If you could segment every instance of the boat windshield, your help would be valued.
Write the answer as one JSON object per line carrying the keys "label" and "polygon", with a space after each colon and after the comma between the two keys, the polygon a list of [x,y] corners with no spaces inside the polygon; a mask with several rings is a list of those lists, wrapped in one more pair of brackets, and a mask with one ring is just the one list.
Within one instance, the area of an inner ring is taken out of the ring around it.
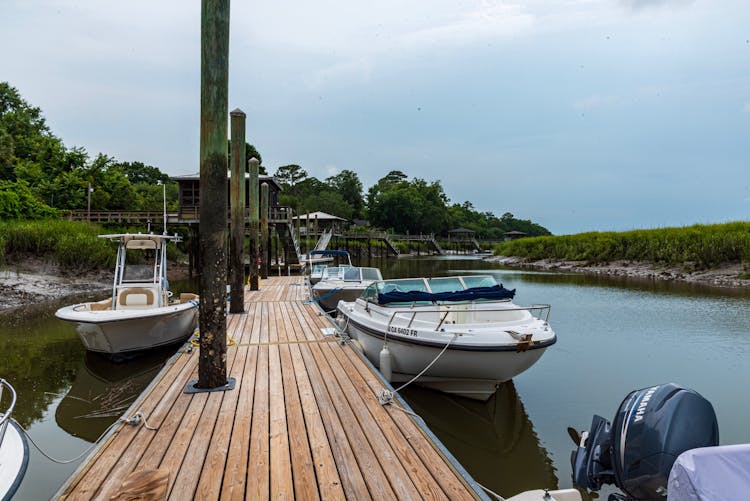
{"label": "boat windshield", "polygon": [[146,249],[128,249],[122,276],[122,282],[155,282],[155,276],[157,251]]}
{"label": "boat windshield", "polygon": [[361,273],[360,268],[353,267],[349,268],[343,268],[343,281],[354,281],[358,282],[361,281]]}
{"label": "boat windshield", "polygon": [[377,268],[361,268],[362,276],[362,280],[382,280],[382,276],[380,270]]}
{"label": "boat windshield", "polygon": [[442,278],[438,278],[428,279],[430,289],[432,293],[441,292],[451,292],[465,289],[461,281],[458,277],[444,277]]}
{"label": "boat windshield", "polygon": [[403,279],[399,280],[385,281],[379,283],[379,293],[400,292],[413,292],[411,291],[429,292],[428,288],[423,279]]}
{"label": "boat windshield", "polygon": [[497,280],[492,276],[466,276],[462,277],[463,282],[464,281],[466,288],[487,287],[492,287],[498,285]]}
{"label": "boat windshield", "polygon": [[341,273],[343,272],[342,268],[338,267],[326,267],[322,272],[322,280],[332,279],[339,278]]}
{"label": "boat windshield", "polygon": [[311,274],[316,275],[322,275],[323,271],[327,268],[327,265],[323,264],[318,264],[313,266]]}

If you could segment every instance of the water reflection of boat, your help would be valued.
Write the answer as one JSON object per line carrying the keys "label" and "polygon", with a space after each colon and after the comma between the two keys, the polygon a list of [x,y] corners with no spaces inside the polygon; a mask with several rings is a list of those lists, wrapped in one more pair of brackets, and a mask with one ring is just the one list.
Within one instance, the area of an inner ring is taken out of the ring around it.
{"label": "water reflection of boat", "polygon": [[427,389],[410,387],[402,390],[401,394],[417,414],[421,416],[439,439],[477,481],[486,487],[506,497],[526,490],[543,488],[556,489],[559,482],[547,450],[540,443],[537,435],[512,382],[507,382],[500,385],[496,392],[485,402],[462,398]]}
{"label": "water reflection of boat", "polygon": [[55,418],[58,425],[72,435],[91,442],[95,441],[112,423],[122,415],[145,389],[163,366],[166,360],[175,350],[161,349],[136,358],[125,364],[115,363],[100,354],[87,352],[83,363],[71,387],[56,409]]}

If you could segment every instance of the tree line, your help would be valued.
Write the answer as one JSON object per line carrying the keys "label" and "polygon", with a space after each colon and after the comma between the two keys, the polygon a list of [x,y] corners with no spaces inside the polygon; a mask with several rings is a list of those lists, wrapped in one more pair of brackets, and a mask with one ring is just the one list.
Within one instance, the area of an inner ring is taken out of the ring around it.
{"label": "tree line", "polygon": [[[159,168],[136,161],[121,161],[102,153],[92,157],[81,147],[68,148],[49,129],[40,109],[27,103],[9,83],[0,81],[0,217],[7,219],[30,219],[56,216],[62,210],[158,210],[162,209],[162,189],[157,183],[166,184],[168,208],[177,209],[177,186]],[[391,170],[366,191],[356,172],[347,169],[322,181],[310,175],[299,164],[280,166],[273,175],[282,187],[280,204],[292,207],[299,214],[322,211],[375,227],[400,232],[445,234],[448,230],[461,227],[471,229],[481,238],[501,239],[506,231],[521,231],[531,236],[551,234],[547,229],[531,221],[516,218],[512,213],[506,212],[498,217],[494,213],[477,211],[470,202],[456,203],[449,200],[440,182],[408,177],[403,171]],[[266,173],[260,153],[252,144],[246,144],[247,158],[256,157],[261,163],[261,173]]]}

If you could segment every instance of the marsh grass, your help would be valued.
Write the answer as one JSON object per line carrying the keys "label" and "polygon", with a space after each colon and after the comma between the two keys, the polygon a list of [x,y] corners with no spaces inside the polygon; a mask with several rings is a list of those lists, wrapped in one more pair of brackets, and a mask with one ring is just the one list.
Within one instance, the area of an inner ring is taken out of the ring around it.
{"label": "marsh grass", "polygon": [[33,256],[54,263],[67,270],[89,270],[107,268],[114,266],[115,254],[110,243],[96,236],[101,233],[101,228],[91,224],[55,219],[44,219],[25,221],[20,220],[0,222],[0,260],[3,264],[21,259],[26,256]]}
{"label": "marsh grass", "polygon": [[750,263],[750,223],[745,221],[711,225],[695,225],[687,227],[629,231],[625,232],[592,232],[572,235],[525,238],[496,244],[494,251],[496,255],[515,256],[532,260],[551,259],[589,262],[593,264],[622,260],[635,261],[645,261],[670,265],[678,265],[695,269],[707,269],[726,263]]}

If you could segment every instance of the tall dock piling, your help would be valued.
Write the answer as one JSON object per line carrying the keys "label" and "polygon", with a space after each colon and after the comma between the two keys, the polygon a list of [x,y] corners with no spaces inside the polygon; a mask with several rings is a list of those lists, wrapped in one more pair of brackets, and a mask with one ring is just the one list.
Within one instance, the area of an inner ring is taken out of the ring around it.
{"label": "tall dock piling", "polygon": [[230,203],[231,225],[230,268],[231,272],[230,307],[230,313],[240,313],[244,311],[244,287],[245,275],[244,270],[245,188],[245,125],[246,115],[241,109],[235,109],[230,113],[231,136],[231,162]]}
{"label": "tall dock piling", "polygon": [[209,389],[227,385],[226,355],[226,339],[227,223],[226,219],[227,201],[227,142],[228,88],[229,0],[202,0],[201,29],[201,110],[200,133],[200,186],[199,259],[201,270],[199,287],[200,301],[200,353],[197,388]]}
{"label": "tall dock piling", "polygon": [[249,199],[249,249],[250,271],[250,290],[254,291],[259,289],[259,272],[258,268],[259,248],[259,162],[256,158],[251,158],[248,163],[249,167],[249,179],[248,183]]}
{"label": "tall dock piling", "polygon": [[261,198],[260,202],[261,208],[260,215],[261,237],[261,250],[262,254],[261,261],[261,279],[267,279],[270,264],[269,259],[269,229],[268,225],[269,197],[269,186],[265,181],[261,185]]}

